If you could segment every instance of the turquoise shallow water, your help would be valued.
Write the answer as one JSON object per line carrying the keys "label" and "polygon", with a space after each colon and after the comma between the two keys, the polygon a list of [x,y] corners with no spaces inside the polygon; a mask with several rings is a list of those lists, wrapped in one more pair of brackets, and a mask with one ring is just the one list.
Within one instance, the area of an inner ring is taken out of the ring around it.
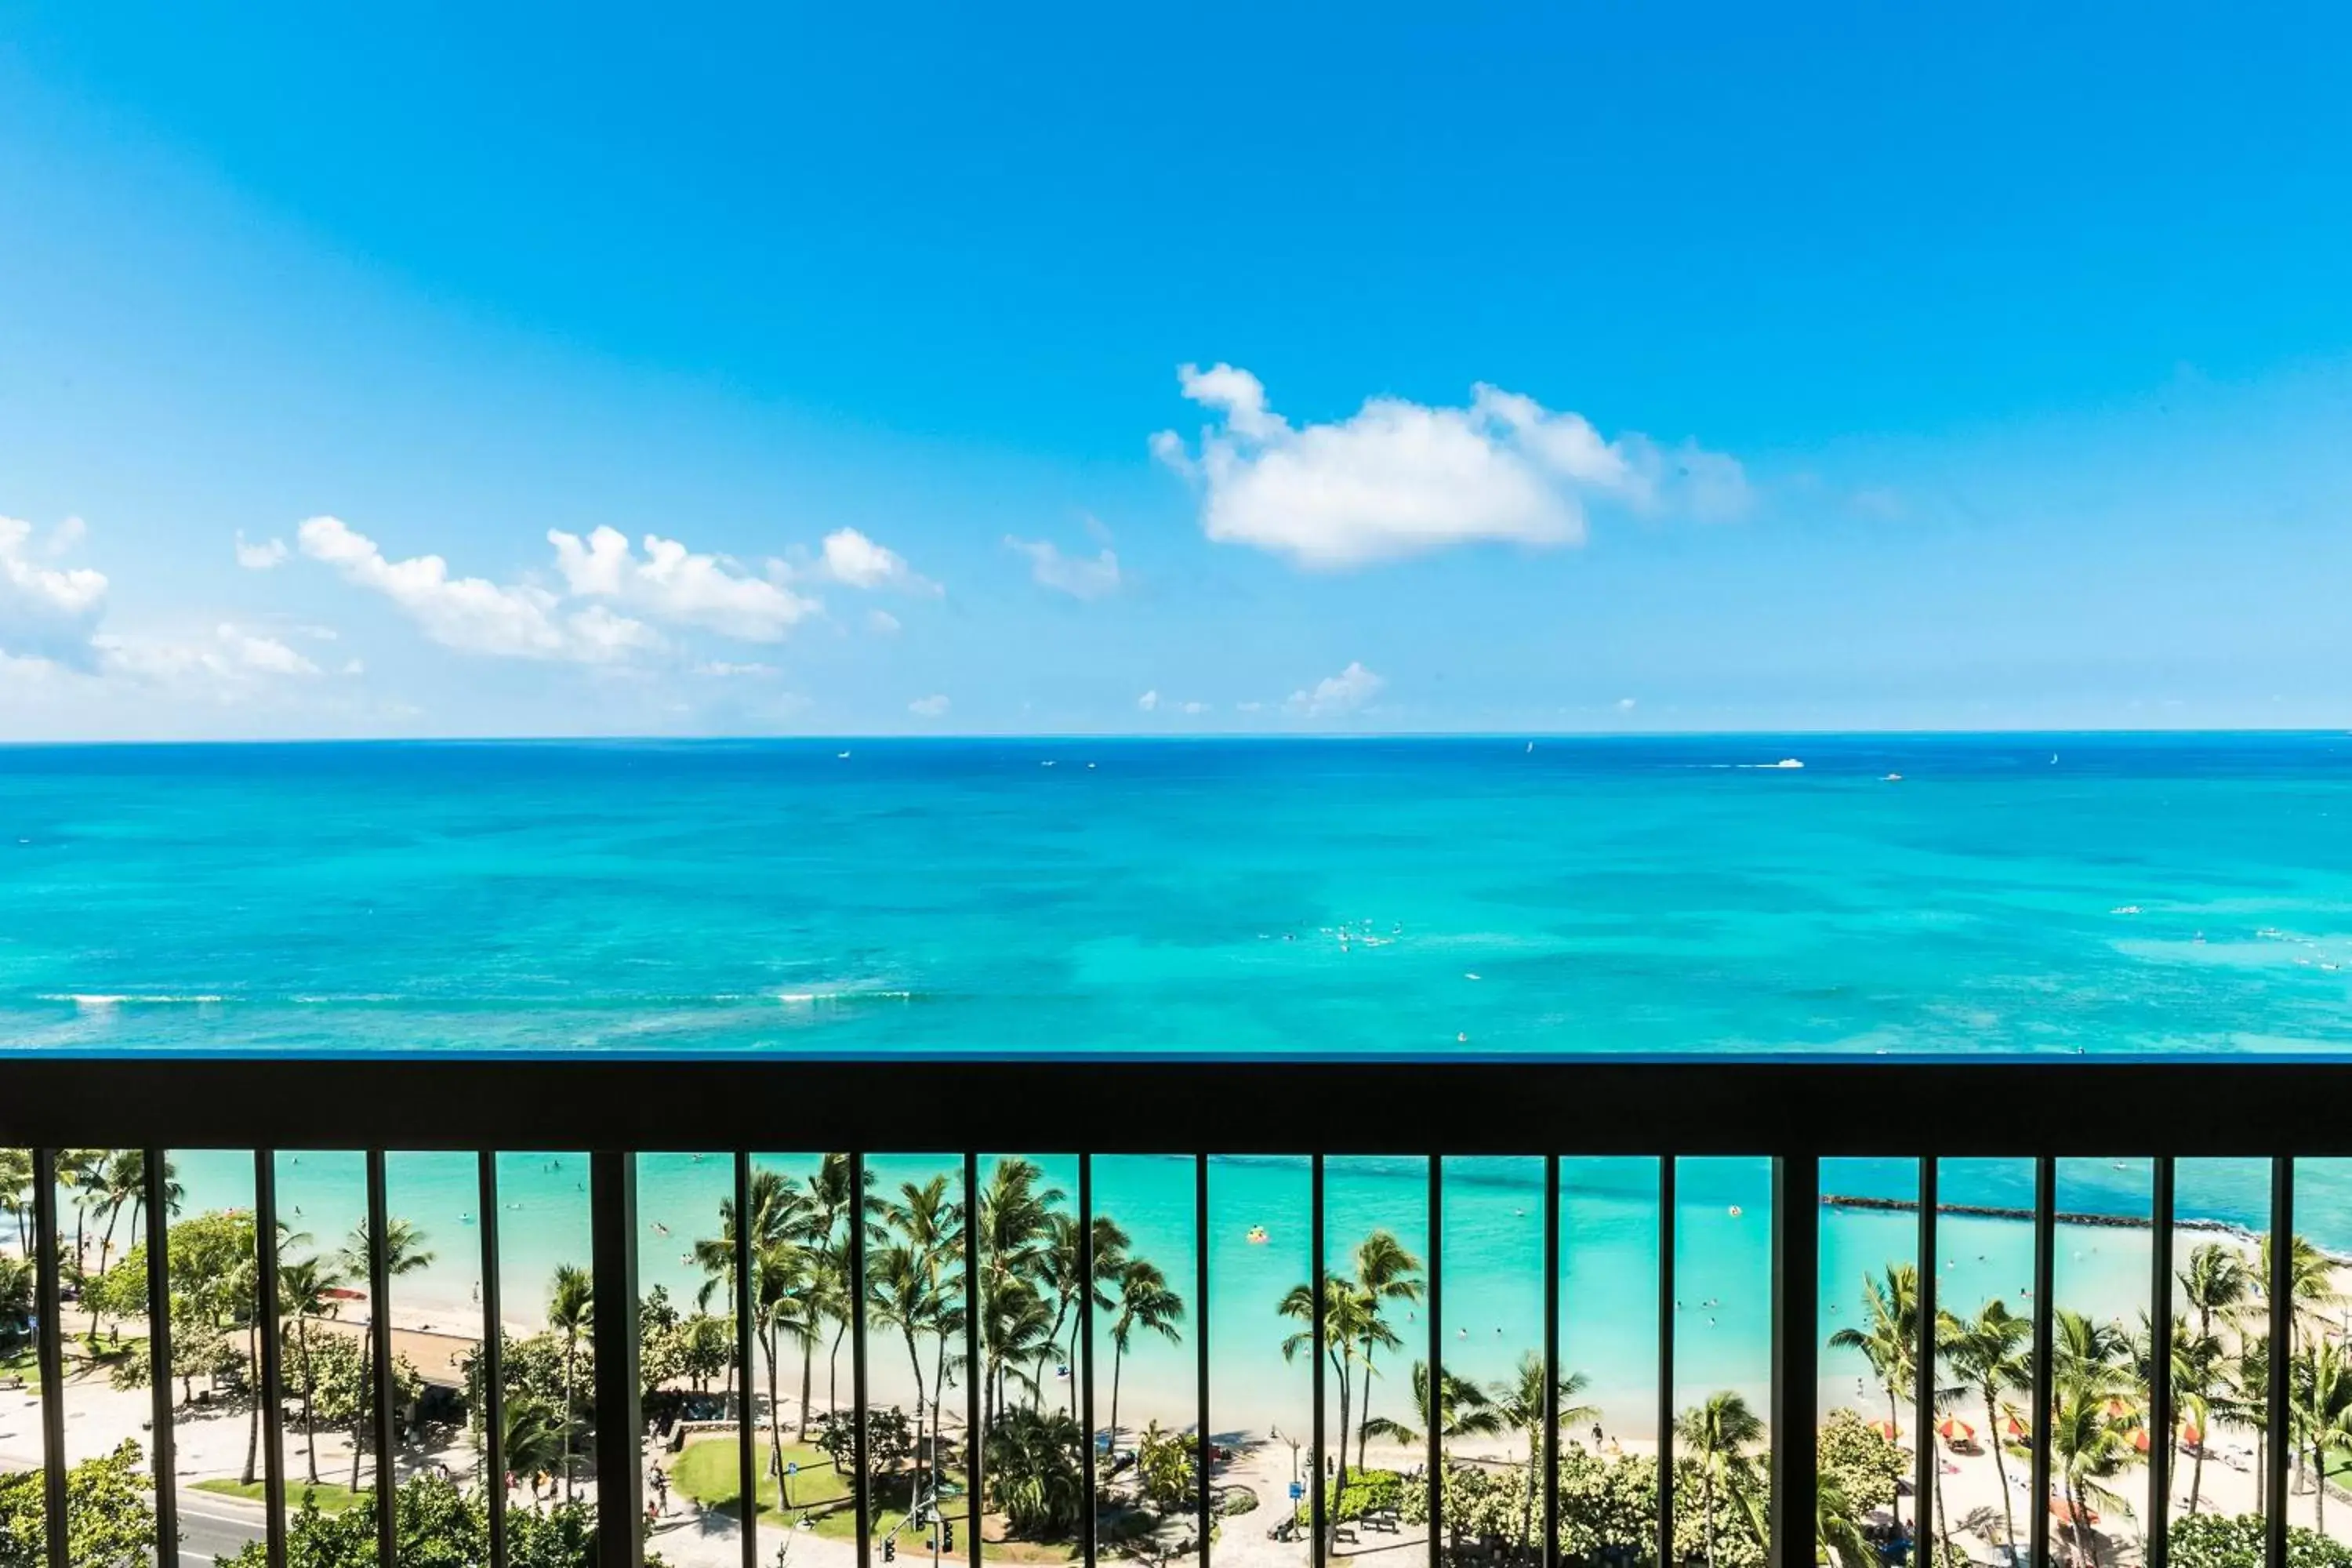
{"label": "turquoise shallow water", "polygon": [[1675,1050],[2344,1051],[2352,1040],[2352,739],[2292,736],[1755,738],[1173,742],[1090,741],[40,748],[0,750],[0,1037],[20,1045],[171,1049],[1423,1053]]}
{"label": "turquoise shallow water", "polygon": [[[1828,737],[1150,743],[1079,741],[13,749],[0,752],[0,1037],[17,1048],[107,1050],[1445,1054],[1640,1051],[2340,1052],[2352,1047],[2352,740],[2309,736]],[[1283,1362],[1273,1303],[1307,1271],[1305,1163],[1232,1160],[1213,1171],[1211,1324],[1218,1426],[1306,1422],[1306,1367]],[[1564,1209],[1563,1343],[1619,1431],[1646,1431],[1654,1347],[1654,1166],[1570,1161]],[[1677,1384],[1763,1389],[1769,1185],[1756,1163],[1692,1162],[1684,1170]],[[1449,1171],[1445,1310],[1451,1363],[1485,1379],[1540,1342],[1540,1198],[1532,1163],[1466,1162]],[[520,1154],[507,1161],[507,1290],[513,1317],[533,1316],[554,1263],[586,1257],[583,1159]],[[399,1286],[401,1311],[462,1320],[473,1298],[470,1164],[396,1156],[393,1205],[425,1226],[441,1259]],[[1189,1290],[1190,1169],[1166,1161],[1103,1161],[1098,1198]],[[647,1278],[691,1293],[677,1252],[712,1228],[724,1165],[674,1158],[644,1167]],[[1425,1250],[1424,1172],[1406,1163],[1332,1163],[1328,1232],[1336,1252],[1381,1223]],[[2061,1249],[2061,1297],[2105,1315],[2133,1313],[2147,1296],[2145,1233],[2086,1229]],[[1851,1313],[1862,1274],[1912,1248],[1907,1215],[1833,1212],[1823,1228],[1823,1300]],[[1948,1220],[1948,1299],[1970,1305],[2029,1278],[2023,1226]],[[347,1230],[361,1210],[358,1158],[312,1153],[282,1172],[283,1202],[324,1241]],[[1189,1419],[1190,1342],[1139,1348],[1124,1385],[1133,1415]],[[2181,1176],[2181,1212],[2252,1225],[2263,1212],[2261,1172],[2220,1166]],[[2062,1207],[2126,1215],[2147,1202],[2144,1163],[2070,1161]],[[2311,1233],[2352,1251],[2352,1171],[2307,1165],[2298,1196]],[[250,1202],[249,1159],[183,1152],[193,1204]],[[2022,1166],[1947,1170],[1953,1200],[2026,1204]],[[1868,1195],[1907,1192],[1909,1166],[1864,1162],[1829,1184]],[[1832,1360],[1823,1392],[1850,1399],[1855,1367]],[[887,1182],[927,1167],[877,1161]]]}

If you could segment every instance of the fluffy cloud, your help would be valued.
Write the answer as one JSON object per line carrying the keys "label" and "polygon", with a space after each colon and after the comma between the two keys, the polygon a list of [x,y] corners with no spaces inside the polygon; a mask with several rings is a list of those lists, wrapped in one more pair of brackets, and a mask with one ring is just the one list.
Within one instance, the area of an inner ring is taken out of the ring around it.
{"label": "fluffy cloud", "polygon": [[[96,668],[93,638],[103,616],[108,578],[91,568],[63,569],[43,564],[32,557],[33,526],[20,520],[0,517],[0,652],[16,658],[39,659],[83,670]],[[81,536],[79,520],[53,534],[50,552],[68,548]]]}
{"label": "fluffy cloud", "polygon": [[1094,600],[1117,593],[1122,583],[1118,555],[1107,546],[1094,558],[1066,555],[1050,541],[1028,541],[1007,535],[1003,544],[1029,559],[1033,580],[1042,586],[1083,600]]}
{"label": "fluffy cloud", "polygon": [[800,595],[775,582],[745,574],[716,555],[693,553],[682,542],[649,534],[643,539],[644,556],[637,556],[624,535],[610,527],[597,527],[585,541],[562,531],[550,531],[547,537],[556,552],[556,565],[572,596],[610,602],[664,624],[698,628],[746,642],[780,642],[799,621],[822,610],[818,601]]}
{"label": "fluffy cloud", "polygon": [[1141,694],[1137,700],[1138,709],[1146,712],[1155,711],[1160,703],[1160,695],[1155,689]]}
{"label": "fluffy cloud", "polygon": [[1385,686],[1383,679],[1360,663],[1352,661],[1341,673],[1320,680],[1313,689],[1295,691],[1285,705],[1289,711],[1310,718],[1339,717],[1358,712],[1369,704]]}
{"label": "fluffy cloud", "polygon": [[825,576],[846,586],[863,590],[891,589],[935,597],[943,592],[940,585],[913,572],[905,559],[855,529],[844,528],[827,535],[823,541],[819,570]]}
{"label": "fluffy cloud", "polygon": [[944,716],[951,706],[950,700],[945,694],[935,694],[908,702],[908,710],[918,718],[935,719]]}
{"label": "fluffy cloud", "polygon": [[235,553],[238,565],[247,570],[266,571],[276,567],[289,559],[290,552],[282,540],[272,538],[260,543],[249,543],[239,530],[235,536]]}
{"label": "fluffy cloud", "polygon": [[1208,710],[1209,704],[1197,700],[1188,700],[1181,705],[1181,711],[1187,716],[1197,716]]}
{"label": "fluffy cloud", "polygon": [[894,636],[901,630],[902,625],[898,618],[888,612],[879,609],[873,609],[868,611],[865,619],[868,630],[877,636]]}
{"label": "fluffy cloud", "polygon": [[428,555],[389,561],[372,540],[332,517],[321,516],[302,522],[296,535],[302,554],[337,569],[350,583],[385,595],[433,640],[458,651],[524,658],[608,664],[660,646],[659,635],[641,622],[617,615],[601,604],[566,612],[555,593],[530,584],[504,586],[477,577],[453,577],[443,557]]}
{"label": "fluffy cloud", "polygon": [[1152,437],[1153,454],[1195,481],[1202,491],[1202,523],[1210,539],[1265,549],[1309,568],[1341,570],[1482,541],[1551,548],[1582,542],[1587,500],[1603,500],[1643,511],[1675,511],[1701,517],[1734,516],[1745,504],[1747,483],[1736,459],[1687,445],[1670,453],[1639,434],[1606,440],[1581,415],[1551,412],[1527,396],[1480,384],[1467,407],[1429,406],[1393,397],[1373,397],[1346,421],[1294,426],[1270,408],[1262,384],[1247,371],[1222,363],[1204,371],[1187,364],[1179,373],[1183,394],[1219,417],[1202,432],[1197,454],[1172,430]]}

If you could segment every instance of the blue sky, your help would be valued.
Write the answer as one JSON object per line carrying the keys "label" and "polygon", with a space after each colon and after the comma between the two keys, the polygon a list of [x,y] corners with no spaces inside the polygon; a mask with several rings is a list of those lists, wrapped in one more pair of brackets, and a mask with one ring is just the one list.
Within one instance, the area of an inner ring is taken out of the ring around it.
{"label": "blue sky", "polygon": [[2352,571],[2352,310],[2346,14],[2153,7],[1334,7],[799,8],[654,25],[641,7],[343,16],[311,9],[16,6],[0,8],[0,725],[9,738],[250,735],[2271,726],[2343,724]]}

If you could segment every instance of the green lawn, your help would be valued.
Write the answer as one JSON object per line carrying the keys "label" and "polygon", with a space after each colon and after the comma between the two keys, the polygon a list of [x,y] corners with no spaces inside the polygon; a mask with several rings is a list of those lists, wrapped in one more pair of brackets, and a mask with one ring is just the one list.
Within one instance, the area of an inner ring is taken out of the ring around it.
{"label": "green lawn", "polygon": [[[287,1500],[289,1511],[299,1510],[305,1492],[312,1494],[321,1513],[337,1514],[372,1501],[372,1490],[353,1491],[340,1484],[322,1481],[314,1487],[291,1476],[287,1480]],[[258,1501],[266,1500],[265,1483],[257,1480],[250,1485],[226,1479],[203,1480],[194,1483],[198,1490]]]}
{"label": "green lawn", "polygon": [[[790,1479],[793,1521],[807,1516],[816,1535],[850,1542],[856,1535],[855,1501],[848,1476],[836,1472],[829,1457],[811,1445],[787,1443],[783,1448],[784,1461],[800,1468]],[[720,1436],[690,1442],[668,1466],[672,1485],[678,1492],[709,1508],[735,1513],[739,1501],[740,1460],[737,1442]],[[762,1475],[758,1494],[759,1512],[764,1516],[782,1512],[782,1500],[774,1477]],[[906,1509],[886,1503],[875,1510],[875,1534],[877,1539],[906,1518]],[[1025,1543],[1008,1543],[1013,1561],[1067,1562],[1068,1552],[1051,1549],[1033,1557],[1020,1548]],[[919,1555],[925,1531],[913,1525],[898,1531],[900,1553]],[[902,1505],[906,1500],[904,1478],[886,1478],[881,1485],[886,1500],[894,1494]],[[764,1440],[759,1447],[759,1462],[764,1471],[772,1454]],[[950,1470],[944,1479],[961,1486],[962,1473]],[[962,1500],[949,1499],[951,1513]],[[956,1519],[959,1529],[966,1528],[964,1519]]]}
{"label": "green lawn", "polygon": [[25,1385],[23,1392],[28,1394],[37,1394],[41,1386],[37,1351],[29,1347],[21,1352],[8,1357],[0,1357],[0,1384],[21,1377]]}

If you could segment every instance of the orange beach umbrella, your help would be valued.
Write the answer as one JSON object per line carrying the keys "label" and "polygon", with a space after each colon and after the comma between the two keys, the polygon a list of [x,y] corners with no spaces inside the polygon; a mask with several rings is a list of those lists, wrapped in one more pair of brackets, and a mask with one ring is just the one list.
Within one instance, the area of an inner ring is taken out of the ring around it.
{"label": "orange beach umbrella", "polygon": [[1936,1429],[1948,1442],[1964,1442],[1972,1440],[1975,1436],[1974,1428],[1969,1423],[1956,1416],[1948,1416]]}

